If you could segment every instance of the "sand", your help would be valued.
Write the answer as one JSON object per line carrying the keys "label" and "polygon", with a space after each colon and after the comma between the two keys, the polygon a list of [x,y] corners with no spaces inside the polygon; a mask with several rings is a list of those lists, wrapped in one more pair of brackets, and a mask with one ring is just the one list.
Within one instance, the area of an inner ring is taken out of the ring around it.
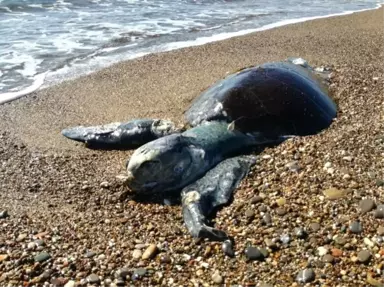
{"label": "sand", "polygon": [[[255,284],[268,283],[272,286],[299,286],[295,276],[305,268],[313,269],[316,276],[314,286],[382,286],[384,254],[382,222],[375,213],[384,201],[383,184],[384,118],[383,71],[384,49],[383,8],[375,10],[300,23],[199,46],[146,56],[135,60],[120,63],[95,73],[42,90],[0,107],[0,212],[6,210],[10,217],[0,220],[0,284],[26,285],[50,283],[59,286],[66,284],[128,284],[137,267],[145,268],[147,274],[135,283],[169,286],[228,284]],[[69,126],[98,124],[144,117],[165,118],[182,123],[182,113],[202,90],[229,73],[243,67],[287,58],[291,56],[306,58],[312,66],[331,66],[333,70],[331,94],[339,106],[339,116],[330,128],[316,136],[290,140],[275,148],[265,150],[260,156],[260,161],[236,193],[233,203],[218,212],[215,224],[235,237],[237,256],[233,259],[224,256],[219,243],[192,240],[183,225],[180,206],[163,206],[161,197],[135,199],[117,175],[122,174],[129,151],[102,152],[89,150],[62,137],[59,130]],[[244,258],[244,250],[248,244],[269,250],[269,256],[262,262],[247,262]],[[151,243],[158,245],[160,255],[148,261],[136,256]],[[375,203],[371,211],[364,213],[359,206],[366,197]],[[47,251],[52,258],[40,262],[34,256]],[[355,233],[350,225],[357,220],[363,225],[362,231]],[[114,274],[125,267],[128,279],[118,282],[120,275]],[[308,236],[299,239],[294,228],[304,228]],[[367,250],[372,257],[362,263],[361,250]],[[290,234],[291,241],[288,245],[280,242],[279,237]],[[335,200],[329,199],[329,189],[341,197]],[[266,214],[272,218],[271,225],[264,223]],[[290,171],[292,163],[300,167],[298,171]],[[44,245],[32,244],[39,238],[44,241]],[[317,250],[325,247],[328,258]],[[320,229],[312,227],[317,222]]]}

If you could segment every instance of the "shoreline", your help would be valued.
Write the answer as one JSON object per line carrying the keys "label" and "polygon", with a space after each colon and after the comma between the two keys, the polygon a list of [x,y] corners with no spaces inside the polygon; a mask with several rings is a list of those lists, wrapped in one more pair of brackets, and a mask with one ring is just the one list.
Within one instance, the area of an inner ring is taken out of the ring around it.
{"label": "shoreline", "polygon": [[384,5],[384,3],[377,3],[376,7],[357,10],[350,10],[342,12],[316,16],[297,18],[293,18],[279,21],[256,28],[243,30],[235,32],[228,32],[216,34],[208,37],[201,37],[194,40],[168,43],[163,45],[164,47],[156,52],[141,52],[134,56],[131,56],[127,58],[122,57],[119,61],[115,62],[108,66],[105,66],[83,74],[77,74],[74,76],[68,76],[64,79],[59,80],[48,85],[44,83],[45,78],[51,76],[50,74],[57,74],[61,69],[53,71],[49,70],[43,73],[35,75],[33,84],[19,91],[13,92],[0,93],[0,105],[9,102],[51,86],[57,85],[63,82],[86,76],[119,63],[136,59],[152,54],[163,53],[169,52],[175,50],[193,47],[237,37],[259,32],[294,24],[320,19],[326,19],[326,18],[342,16],[379,9]]}
{"label": "shoreline", "polygon": [[[100,286],[216,286],[236,284],[261,287],[300,287],[297,277],[303,270],[312,269],[314,276],[309,285],[328,287],[382,286],[384,282],[384,231],[380,208],[384,202],[384,86],[384,28],[384,7],[380,9],[294,24],[194,47],[150,55],[114,65],[98,72],[53,86],[0,106],[0,286],[63,286],[67,287]],[[127,189],[122,178],[131,151],[105,151],[89,150],[62,137],[59,130],[74,125],[91,125],[146,117],[170,119],[178,123],[182,122],[182,113],[202,90],[227,74],[242,67],[286,59],[290,56],[302,57],[314,66],[331,66],[332,72],[330,94],[338,104],[338,116],[330,127],[317,135],[290,139],[275,147],[264,149],[258,157],[257,163],[235,193],[231,204],[220,209],[212,220],[214,226],[227,232],[235,240],[235,258],[225,257],[220,243],[192,239],[183,224],[181,207],[165,195],[155,194],[147,197],[133,194]],[[244,253],[249,244],[265,254],[264,260],[248,261]],[[147,260],[143,254],[153,244],[157,246],[156,254]]]}

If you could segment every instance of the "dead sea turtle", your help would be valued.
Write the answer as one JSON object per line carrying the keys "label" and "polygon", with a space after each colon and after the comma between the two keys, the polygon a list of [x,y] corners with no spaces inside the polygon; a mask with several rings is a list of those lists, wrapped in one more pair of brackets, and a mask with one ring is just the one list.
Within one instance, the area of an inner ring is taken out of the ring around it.
{"label": "dead sea turtle", "polygon": [[134,153],[127,164],[128,186],[135,192],[150,191],[154,192],[181,190],[183,213],[186,226],[194,237],[207,237],[213,240],[227,240],[227,233],[207,225],[207,216],[218,206],[228,203],[234,190],[255,161],[253,157],[244,155],[253,147],[269,143],[279,143],[292,136],[302,136],[315,134],[329,126],[336,115],[336,105],[329,97],[323,82],[327,74],[313,69],[303,60],[298,57],[281,62],[268,63],[255,67],[246,68],[217,82],[200,95],[186,112],[185,116],[191,128],[184,131],[178,130],[173,123],[165,120],[144,119],[93,127],[76,127],[63,130],[62,134],[71,139],[84,142],[91,147],[114,148],[131,148],[140,146]]}

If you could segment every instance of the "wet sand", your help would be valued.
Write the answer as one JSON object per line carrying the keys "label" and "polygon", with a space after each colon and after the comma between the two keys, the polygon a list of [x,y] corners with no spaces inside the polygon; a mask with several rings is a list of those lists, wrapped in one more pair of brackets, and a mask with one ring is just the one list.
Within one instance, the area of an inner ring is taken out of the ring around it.
{"label": "wet sand", "polygon": [[[136,268],[144,268],[147,274],[134,285],[149,284],[166,286],[213,285],[221,282],[235,284],[259,284],[263,282],[276,286],[300,286],[295,276],[306,267],[315,271],[315,286],[382,286],[384,257],[383,230],[384,221],[380,217],[380,203],[384,204],[384,106],[383,71],[384,49],[383,8],[376,10],[300,23],[200,46],[151,55],[112,66],[96,73],[48,88],[0,107],[0,212],[6,210],[10,217],[0,220],[0,284],[27,285],[49,283],[59,286],[75,283],[84,285],[92,281],[96,285],[120,284],[116,271],[126,268],[127,278],[122,284],[129,285]],[[62,137],[59,130],[69,126],[98,124],[147,117],[172,119],[180,124],[183,120],[182,113],[202,90],[227,74],[246,66],[284,59],[291,56],[302,57],[314,66],[331,66],[333,70],[331,94],[339,106],[339,116],[330,128],[316,136],[290,140],[275,148],[266,149],[260,156],[259,162],[237,192],[232,204],[218,212],[214,225],[225,230],[235,238],[237,256],[232,260],[222,253],[220,244],[193,240],[183,226],[180,206],[163,206],[161,197],[135,199],[117,175],[122,174],[129,151],[104,152],[89,150]],[[244,255],[247,244],[269,251],[264,261],[246,262]],[[139,255],[150,244],[157,244],[159,254],[152,259],[141,259]],[[46,251],[52,258],[36,263],[35,256]],[[365,198],[374,201],[372,208],[366,212],[362,209]],[[306,238],[298,238],[296,227],[307,232]],[[280,238],[288,234],[291,240],[288,244],[281,243]],[[356,221],[363,229],[355,233]],[[330,199],[333,191],[340,199]],[[36,239],[43,240],[44,245],[37,244]],[[266,213],[272,222],[266,224]],[[363,258],[369,252],[369,259]]]}

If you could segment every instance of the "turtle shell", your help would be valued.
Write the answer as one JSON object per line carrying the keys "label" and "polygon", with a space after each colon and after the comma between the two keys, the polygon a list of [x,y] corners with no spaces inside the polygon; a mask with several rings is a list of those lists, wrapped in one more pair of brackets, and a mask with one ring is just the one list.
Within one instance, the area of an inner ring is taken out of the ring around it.
{"label": "turtle shell", "polygon": [[332,120],[336,117],[337,109],[335,104],[328,95],[328,91],[311,69],[288,62],[279,62],[275,63],[267,63],[260,66],[244,69],[217,82],[201,94],[192,104],[185,114],[187,120],[193,127],[205,121],[220,120],[235,123],[236,128],[246,132],[258,131],[273,135],[308,135],[317,133],[331,124]]}

